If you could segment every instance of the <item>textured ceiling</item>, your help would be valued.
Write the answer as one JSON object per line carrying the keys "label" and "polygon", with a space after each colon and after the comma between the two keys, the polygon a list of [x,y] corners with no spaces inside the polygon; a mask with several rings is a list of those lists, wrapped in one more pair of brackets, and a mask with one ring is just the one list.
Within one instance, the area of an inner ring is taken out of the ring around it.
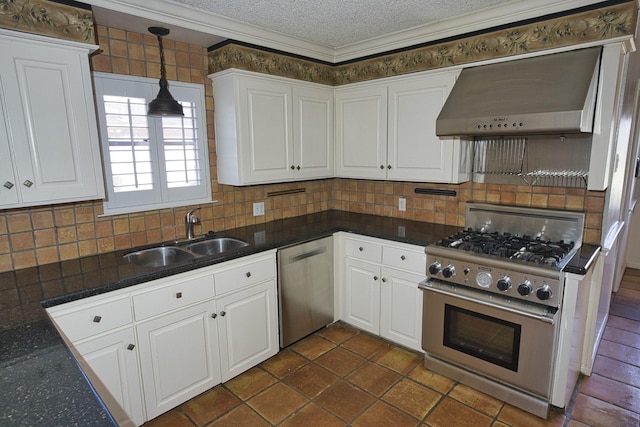
{"label": "textured ceiling", "polygon": [[291,36],[333,48],[337,48],[439,21],[439,20],[471,13],[488,7],[510,2],[507,0],[172,0],[186,5]]}

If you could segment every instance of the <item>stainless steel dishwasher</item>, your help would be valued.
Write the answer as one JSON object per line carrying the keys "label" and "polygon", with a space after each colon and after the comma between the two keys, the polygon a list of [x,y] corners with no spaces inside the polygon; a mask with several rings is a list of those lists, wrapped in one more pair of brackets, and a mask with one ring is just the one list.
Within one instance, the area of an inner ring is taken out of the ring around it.
{"label": "stainless steel dishwasher", "polygon": [[284,248],[278,251],[278,282],[279,306],[280,347],[285,347],[332,322],[334,315],[333,274],[333,238],[332,236]]}

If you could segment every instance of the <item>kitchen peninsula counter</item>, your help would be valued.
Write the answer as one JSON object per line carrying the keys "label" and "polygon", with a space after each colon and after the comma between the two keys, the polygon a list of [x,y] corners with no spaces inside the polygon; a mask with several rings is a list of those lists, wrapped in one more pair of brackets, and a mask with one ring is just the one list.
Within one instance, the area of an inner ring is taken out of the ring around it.
{"label": "kitchen peninsula counter", "polygon": [[[0,293],[2,297],[0,333],[0,363],[3,369],[0,378],[4,396],[0,401],[0,424],[5,425],[66,425],[115,425],[113,421],[75,361],[66,345],[46,316],[44,308],[104,293],[271,249],[283,247],[327,236],[339,231],[347,232],[422,246],[435,242],[458,231],[459,227],[339,211],[328,211],[218,232],[217,236],[238,238],[248,242],[248,246],[221,254],[202,257],[170,267],[143,267],[130,265],[122,256],[134,249],[117,251],[15,271],[0,273]],[[585,245],[571,263],[575,271],[587,271],[599,246]]]}

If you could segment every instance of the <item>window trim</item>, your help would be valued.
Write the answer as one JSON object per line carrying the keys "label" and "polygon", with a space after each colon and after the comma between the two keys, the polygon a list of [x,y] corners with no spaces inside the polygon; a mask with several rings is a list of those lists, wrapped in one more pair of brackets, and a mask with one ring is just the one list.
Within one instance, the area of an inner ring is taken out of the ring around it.
{"label": "window trim", "polygon": [[[182,92],[184,98],[195,104],[201,184],[195,187],[183,187],[171,188],[166,185],[166,177],[159,177],[160,185],[154,185],[154,189],[144,193],[135,191],[128,194],[122,193],[117,197],[114,191],[109,156],[109,144],[102,141],[107,141],[104,104],[101,97],[105,94],[119,96],[144,97],[147,103],[154,98],[158,89],[158,79],[100,72],[93,72],[94,87],[100,137],[103,171],[105,178],[105,199],[103,203],[104,216],[132,213],[214,202],[212,198],[206,116],[206,106],[204,96],[204,85],[173,81],[169,82],[172,94],[179,100]],[[156,150],[163,150],[163,145],[158,143],[158,132],[162,132],[161,117],[149,117],[149,138],[151,147],[152,163],[161,158]],[[122,83],[123,93],[105,92],[104,84]],[[154,178],[165,171],[165,165],[157,165],[152,168]],[[133,205],[133,199],[139,200],[136,194],[148,199],[143,205]],[[191,197],[175,198],[177,192],[191,194]],[[119,198],[121,203],[116,203]]]}

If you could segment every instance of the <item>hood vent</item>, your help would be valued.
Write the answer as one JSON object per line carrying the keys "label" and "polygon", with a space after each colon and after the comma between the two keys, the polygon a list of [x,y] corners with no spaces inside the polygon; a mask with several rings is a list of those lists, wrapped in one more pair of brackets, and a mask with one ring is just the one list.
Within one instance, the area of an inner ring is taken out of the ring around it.
{"label": "hood vent", "polygon": [[592,133],[598,79],[600,47],[591,48],[464,69],[457,80],[436,122],[436,135],[441,136],[475,136],[492,135],[496,136],[519,135]]}

